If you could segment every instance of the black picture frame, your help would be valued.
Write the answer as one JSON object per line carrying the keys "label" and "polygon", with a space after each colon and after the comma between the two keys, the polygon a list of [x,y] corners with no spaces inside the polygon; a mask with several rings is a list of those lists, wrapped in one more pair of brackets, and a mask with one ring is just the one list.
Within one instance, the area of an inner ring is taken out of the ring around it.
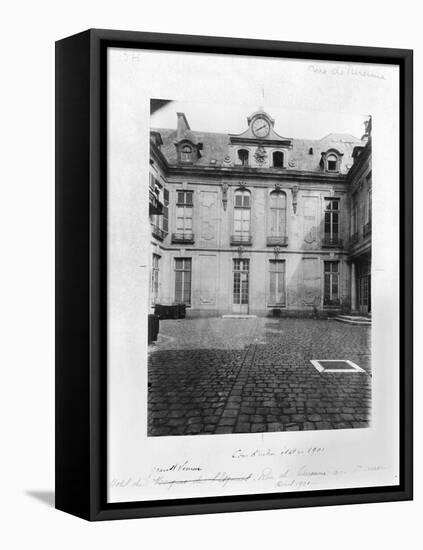
{"label": "black picture frame", "polygon": [[[412,281],[413,69],[413,50],[285,42],[91,29],[56,42],[56,435],[56,508],[88,520],[99,520],[331,505],[408,500],[412,498],[412,434],[413,430],[412,367]],[[111,504],[106,502],[106,461],[107,457],[106,402],[107,377],[106,364],[107,323],[106,316],[107,287],[106,198],[107,175],[106,152],[107,127],[106,86],[107,72],[106,53],[108,47],[124,47],[159,50],[323,60],[398,65],[400,73],[400,327],[400,484],[396,486],[236,496]]]}

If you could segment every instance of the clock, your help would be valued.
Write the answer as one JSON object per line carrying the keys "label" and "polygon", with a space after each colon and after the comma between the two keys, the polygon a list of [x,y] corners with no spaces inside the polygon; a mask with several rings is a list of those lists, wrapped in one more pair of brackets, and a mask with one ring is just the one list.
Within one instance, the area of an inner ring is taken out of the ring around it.
{"label": "clock", "polygon": [[258,117],[253,121],[252,126],[252,130],[255,136],[261,138],[265,137],[269,134],[270,130],[270,126],[269,122],[265,119],[261,117]]}

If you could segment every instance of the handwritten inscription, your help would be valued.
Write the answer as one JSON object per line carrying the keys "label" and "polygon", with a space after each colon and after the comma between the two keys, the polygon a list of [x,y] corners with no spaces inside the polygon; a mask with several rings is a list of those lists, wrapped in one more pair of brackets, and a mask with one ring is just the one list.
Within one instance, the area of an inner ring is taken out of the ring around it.
{"label": "handwritten inscription", "polygon": [[327,464],[327,448],[318,446],[307,446],[303,447],[264,447],[238,448],[227,454],[230,462],[226,461],[225,468],[195,463],[187,459],[154,466],[145,477],[140,476],[123,479],[112,479],[110,487],[124,489],[130,487],[155,487],[170,491],[182,488],[200,486],[218,487],[240,490],[245,486],[245,491],[297,491],[337,487],[341,481],[342,486],[348,487],[356,481],[375,480],[382,471],[389,470],[387,466],[376,463],[332,466]]}
{"label": "handwritten inscription", "polygon": [[255,449],[252,451],[247,451],[242,449],[238,449],[232,453],[232,459],[251,458],[261,458],[265,457],[286,456],[302,456],[306,455],[311,456],[315,456],[325,452],[325,448],[321,447],[310,447],[305,449],[299,448],[266,449]]}
{"label": "handwritten inscription", "polygon": [[168,466],[161,467],[157,467],[156,470],[158,472],[163,472],[161,473],[170,472],[198,472],[202,470],[202,468],[198,466],[195,466],[191,465],[187,460],[182,463],[174,463]]}
{"label": "handwritten inscription", "polygon": [[183,470],[166,470],[166,473],[157,473],[164,470],[156,467],[146,479],[139,478],[113,479],[109,486],[116,488],[141,487],[152,485],[163,488],[169,491],[176,487],[189,486],[197,486],[206,484],[213,485],[218,485],[225,488],[234,486],[238,487],[257,483],[262,490],[276,489],[295,490],[317,489],[321,486],[330,487],[331,483],[344,479],[347,488],[357,475],[362,479],[363,474],[373,474],[389,469],[383,465],[359,465],[349,468],[330,468],[314,467],[307,464],[303,464],[298,467],[286,467],[278,468],[266,467],[257,471],[252,469],[242,474],[236,472],[224,471],[209,474],[192,472],[192,475],[168,475],[174,472]]}
{"label": "handwritten inscription", "polygon": [[320,74],[329,76],[344,77],[353,76],[351,77],[367,78],[371,78],[381,80],[385,80],[385,75],[376,71],[367,69],[362,67],[351,65],[334,65],[310,64],[307,69],[315,74]]}

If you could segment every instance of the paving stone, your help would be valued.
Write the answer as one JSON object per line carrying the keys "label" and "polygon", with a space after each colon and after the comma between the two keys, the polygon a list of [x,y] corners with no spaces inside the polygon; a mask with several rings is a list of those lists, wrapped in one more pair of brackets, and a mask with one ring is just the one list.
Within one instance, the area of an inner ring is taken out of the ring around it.
{"label": "paving stone", "polygon": [[251,426],[251,432],[266,432],[267,430],[267,425],[263,423],[252,423]]}
{"label": "paving stone", "polygon": [[233,426],[236,424],[237,418],[235,417],[222,417],[219,421],[219,426]]}
{"label": "paving stone", "polygon": [[322,419],[321,415],[317,414],[312,414],[307,417],[307,421],[308,420],[312,422],[318,422],[322,420]]}
{"label": "paving stone", "polygon": [[196,424],[188,425],[186,429],[186,433],[189,434],[198,434],[202,432],[204,427],[203,428],[203,424],[200,423]]}
{"label": "paving stone", "polygon": [[225,409],[222,415],[223,418],[230,417],[237,417],[239,413],[239,410],[235,409]]}
{"label": "paving stone", "polygon": [[215,434],[224,434],[233,433],[233,431],[234,431],[232,427],[231,427],[224,426],[216,428]]}
{"label": "paving stone", "polygon": [[267,425],[269,433],[271,430],[272,432],[277,431],[283,431],[284,429],[284,424],[276,422],[267,422],[269,423]]}
{"label": "paving stone", "polygon": [[316,422],[316,429],[321,430],[327,430],[332,428],[331,424],[328,422]]}
{"label": "paving stone", "polygon": [[246,433],[250,432],[251,426],[251,424],[247,422],[240,422],[235,425],[235,430],[233,430],[237,433]]}

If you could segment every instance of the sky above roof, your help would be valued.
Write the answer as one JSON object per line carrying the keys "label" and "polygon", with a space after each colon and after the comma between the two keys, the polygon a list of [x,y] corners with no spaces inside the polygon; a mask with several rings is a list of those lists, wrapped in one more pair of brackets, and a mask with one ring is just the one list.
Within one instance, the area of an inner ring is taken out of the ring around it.
{"label": "sky above roof", "polygon": [[352,135],[359,139],[364,133],[364,121],[368,119],[368,114],[354,114],[338,113],[327,111],[310,111],[288,110],[281,107],[266,105],[259,105],[251,103],[239,104],[225,104],[198,102],[170,101],[155,112],[151,117],[151,128],[176,128],[177,118],[176,112],[184,112],[193,131],[214,132],[229,134],[239,134],[245,131],[248,126],[247,117],[261,108],[275,120],[275,131],[282,136],[297,139],[321,139],[331,133]]}

